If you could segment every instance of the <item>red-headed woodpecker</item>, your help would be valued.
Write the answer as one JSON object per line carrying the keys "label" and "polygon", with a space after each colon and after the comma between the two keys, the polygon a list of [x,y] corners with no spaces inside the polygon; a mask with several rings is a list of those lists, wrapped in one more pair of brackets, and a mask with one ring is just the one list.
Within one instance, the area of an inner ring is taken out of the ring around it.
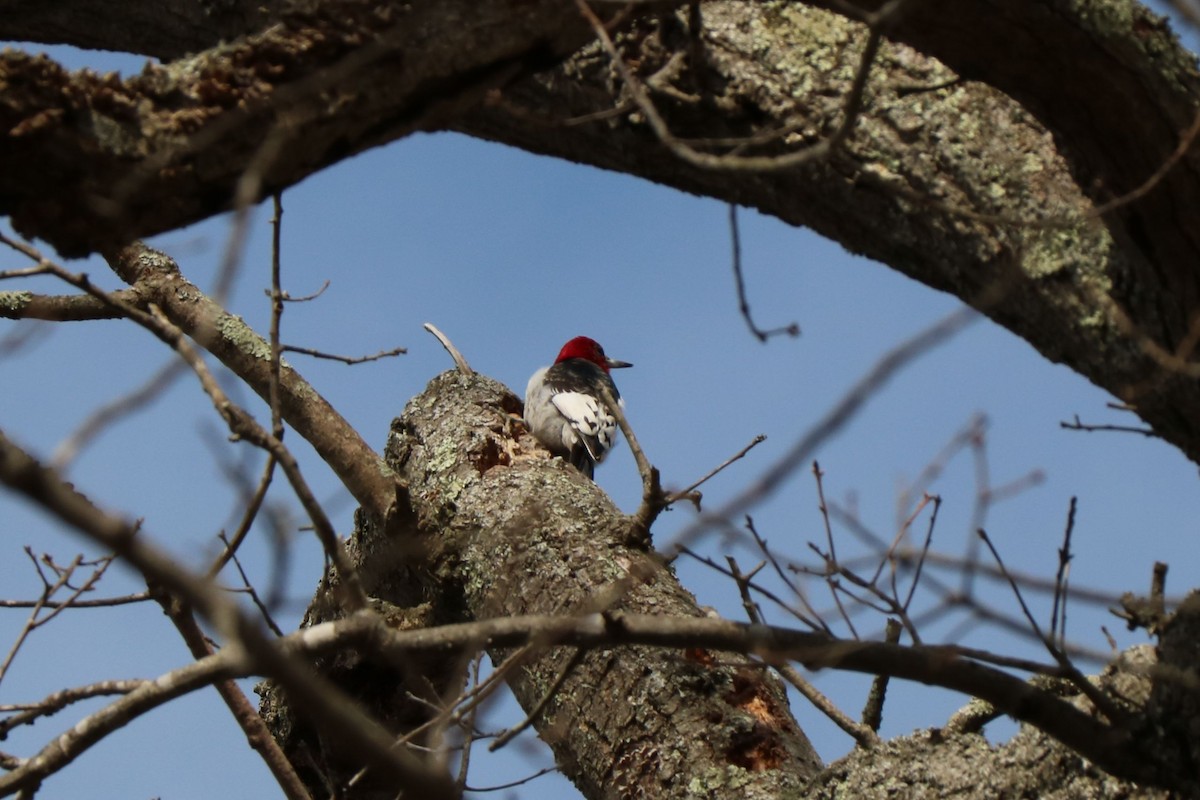
{"label": "red-headed woodpecker", "polygon": [[623,408],[623,402],[610,375],[610,369],[628,367],[633,364],[608,358],[599,344],[588,337],[579,336],[572,339],[563,346],[553,365],[539,369],[531,378],[526,389],[524,418],[533,435],[553,454],[562,457],[589,478],[593,477],[595,464],[601,462],[615,443],[618,424],[602,397],[601,386],[605,387]]}

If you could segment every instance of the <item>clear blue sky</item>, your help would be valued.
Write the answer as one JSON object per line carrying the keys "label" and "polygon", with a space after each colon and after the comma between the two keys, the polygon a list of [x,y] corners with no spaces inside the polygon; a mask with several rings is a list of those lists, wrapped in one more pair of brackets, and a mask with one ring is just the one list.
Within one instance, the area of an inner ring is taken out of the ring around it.
{"label": "clear blue sky", "polygon": [[[886,351],[960,304],[810,234],[743,210],[742,241],[749,301],[761,327],[799,322],[804,336],[761,344],[749,334],[736,306],[725,206],[625,177],[450,135],[412,136],[315,176],[284,194],[284,279],[288,292],[304,296],[331,282],[318,301],[287,306],[284,341],[351,355],[405,346],[409,355],[357,368],[294,356],[291,362],[373,443],[382,447],[391,417],[451,362],[420,324],[431,320],[450,336],[474,366],[516,390],[574,334],[590,334],[612,355],[637,365],[617,376],[637,435],[670,486],[686,485],[764,432],[769,440],[704,488],[706,509],[715,509],[775,461]],[[982,320],[905,371],[819,453],[828,499],[856,506],[863,521],[890,539],[899,493],[976,413],[989,417],[988,464],[996,486],[1040,469],[1045,481],[992,509],[985,523],[1011,567],[1052,576],[1070,496],[1079,496],[1073,584],[1144,592],[1154,560],[1169,561],[1172,594],[1200,584],[1194,553],[1200,507],[1196,467],[1163,444],[1132,435],[1066,432],[1058,424],[1077,413],[1088,422],[1137,423],[1103,407],[1109,397],[999,328]],[[70,479],[104,507],[145,519],[146,534],[195,566],[213,554],[215,532],[228,524],[235,495],[212,461],[213,449],[258,468],[259,457],[244,445],[228,446],[220,422],[192,378],[186,377],[145,413],[114,426],[71,467]],[[135,722],[43,786],[44,798],[253,798],[274,796],[269,776],[236,729],[215,692],[206,690]],[[50,326],[32,344],[0,361],[0,428],[46,457],[89,411],[136,386],[170,357],[160,344],[130,324],[113,322]],[[28,702],[58,689],[102,679],[152,676],[187,662],[188,653],[156,605],[118,611],[74,611],[33,635],[0,686],[0,703]],[[2,492],[0,582],[4,598],[34,597],[41,587],[22,547],[65,561],[93,547]],[[802,470],[753,515],[780,557],[811,562],[806,542],[825,542],[811,475]],[[975,488],[973,462],[961,453],[932,488],[945,500],[934,547],[960,555],[967,544]],[[266,331],[270,210],[256,209],[232,310]],[[224,217],[155,239],[197,284],[210,286],[231,230]],[[966,698],[895,683],[884,716],[888,736],[940,723]],[[320,574],[321,556],[309,534],[291,538],[281,625],[294,629]],[[497,756],[472,759],[472,785],[515,779],[550,761],[547,751],[528,737]],[[683,558],[678,573],[702,603],[741,619],[737,594],[728,581]],[[1101,610],[1073,606],[1068,627],[1075,642],[1099,651],[1108,647],[1098,627],[1106,624],[1122,646],[1142,641]],[[636,509],[641,484],[624,443],[596,477],[624,510]],[[28,756],[93,704],[74,707],[9,737],[0,750]],[[308,475],[345,533],[353,509],[331,476],[292,435]],[[1011,639],[985,624],[958,626],[960,614],[923,632],[979,647],[1014,650]],[[793,707],[826,758],[838,757],[852,744],[798,699]],[[865,696],[865,680],[820,673],[815,682],[856,716]],[[265,530],[243,552],[253,576],[264,585],[273,574]],[[708,537],[701,548],[718,559],[732,551],[746,568],[759,560],[749,548]],[[131,71],[141,60],[69,52],[64,60]],[[559,797],[563,779],[550,776],[514,791],[518,797]],[[682,507],[661,518],[655,536],[663,542],[694,518]],[[101,586],[105,595],[141,590],[135,575],[118,569]],[[5,649],[23,622],[25,611],[0,610],[0,641]],[[522,715],[505,701],[483,723],[492,730],[514,724]],[[105,286],[119,285],[102,263],[69,263]],[[998,588],[985,594],[988,605],[1015,615],[1015,600]],[[861,552],[843,531],[838,540],[841,556]],[[810,584],[814,605],[828,608],[828,591]],[[1049,600],[1035,595],[1030,603],[1045,622]],[[864,617],[859,630],[874,635],[883,621]],[[296,510],[277,482],[272,500]],[[242,397],[262,420],[264,408],[244,390]],[[0,269],[22,266],[16,255],[2,255]],[[46,280],[28,288],[65,291]]]}

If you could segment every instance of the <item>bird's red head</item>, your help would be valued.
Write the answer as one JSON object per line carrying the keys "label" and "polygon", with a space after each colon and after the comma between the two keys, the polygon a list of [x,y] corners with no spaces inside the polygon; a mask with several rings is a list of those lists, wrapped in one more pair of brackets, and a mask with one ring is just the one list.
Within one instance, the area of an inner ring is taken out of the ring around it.
{"label": "bird's red head", "polygon": [[593,339],[583,336],[577,336],[566,343],[560,351],[555,361],[556,364],[574,358],[580,358],[594,363],[607,373],[612,368],[630,367],[632,364],[607,357],[601,345]]}

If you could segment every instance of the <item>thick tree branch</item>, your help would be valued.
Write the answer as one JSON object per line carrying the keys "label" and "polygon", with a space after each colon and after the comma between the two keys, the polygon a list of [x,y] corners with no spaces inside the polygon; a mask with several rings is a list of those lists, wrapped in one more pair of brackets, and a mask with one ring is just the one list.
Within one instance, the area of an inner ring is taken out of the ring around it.
{"label": "thick tree branch", "polygon": [[[110,264],[120,277],[133,285],[142,303],[156,305],[169,320],[232,371],[265,400],[270,398],[270,345],[238,318],[228,313],[182,276],[176,264],[168,256],[138,243],[109,254]],[[382,520],[407,511],[398,497],[402,492],[391,470],[381,461],[359,435],[295,370],[285,364],[280,367],[280,408],[286,422],[313,446],[357,500]]]}
{"label": "thick tree branch", "polygon": [[[505,89],[455,124],[458,130],[535,151],[613,169],[746,206],[818,232],[938,289],[952,292],[1032,343],[1048,359],[1068,365],[1129,404],[1164,438],[1200,462],[1200,385],[1173,365],[1192,361],[1197,299],[1195,227],[1179,216],[1200,201],[1200,172],[1187,154],[1153,191],[1097,220],[1095,205],[1140,186],[1172,157],[1192,123],[1200,94],[1191,57],[1147,11],[1130,0],[1019,2],[1025,16],[988,2],[906,2],[887,30],[926,51],[892,43],[880,47],[853,134],[825,160],[782,171],[702,169],[674,152],[674,140],[713,152],[785,157],[831,137],[842,119],[868,33],[861,24],[803,5],[718,1],[701,4],[703,29],[693,32],[683,14],[635,27],[616,42],[645,85],[666,84],[649,95],[673,137],[665,142],[648,126],[622,86],[612,84],[610,55],[590,45],[555,70]],[[942,57],[980,82],[963,81],[930,55]],[[1017,93],[1029,98],[1029,111],[987,84]],[[839,5],[875,11],[881,2]],[[1147,147],[1135,143],[1146,118]],[[1044,13],[1058,39],[1045,34]]]}
{"label": "thick tree branch", "polygon": [[44,238],[65,255],[80,255],[184,225],[230,207],[240,184],[249,179],[254,199],[272,194],[341,159],[415,131],[435,128],[477,102],[484,92],[559,60],[587,40],[587,28],[571,5],[551,0],[517,4],[468,0],[381,4],[362,0],[327,0],[291,11],[276,25],[166,66],[147,65],[141,74],[123,81],[86,72],[69,74],[52,61],[11,51],[0,54],[0,128],[6,143],[0,150],[0,209],[25,236]]}

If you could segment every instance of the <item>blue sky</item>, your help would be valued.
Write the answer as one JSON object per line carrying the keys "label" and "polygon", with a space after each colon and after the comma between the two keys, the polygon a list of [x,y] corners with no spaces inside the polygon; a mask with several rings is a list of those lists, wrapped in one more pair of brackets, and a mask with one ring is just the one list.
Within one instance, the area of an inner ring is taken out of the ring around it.
{"label": "blue sky", "polygon": [[[744,210],[740,218],[748,299],[762,328],[798,322],[804,335],[761,344],[750,335],[736,307],[725,206],[640,181],[453,135],[420,135],[377,149],[311,178],[284,194],[284,283],[294,296],[331,286],[314,302],[289,305],[282,322],[285,342],[353,355],[404,345],[408,355],[356,368],[297,356],[289,359],[372,443],[382,447],[391,418],[451,361],[420,325],[430,320],[448,334],[475,368],[521,392],[529,375],[574,334],[592,335],[615,357],[636,363],[616,376],[640,441],[669,486],[685,486],[764,432],[768,442],[704,487],[706,509],[715,509],[774,462],[888,350],[960,304],[813,235]],[[1196,467],[1161,443],[1133,435],[1063,432],[1059,420],[1137,423],[1103,406],[1111,398],[985,320],[910,366],[819,452],[827,499],[856,507],[862,520],[890,539],[899,493],[976,413],[988,415],[988,465],[996,486],[1040,470],[1045,481],[992,508],[985,524],[1011,567],[1052,577],[1070,496],[1078,495],[1073,584],[1144,592],[1154,560],[1168,561],[1173,595],[1200,583],[1193,555],[1200,508]],[[222,426],[193,379],[186,376],[146,412],[115,425],[69,469],[78,487],[107,508],[145,519],[144,530],[190,565],[203,565],[233,508],[234,493],[213,462],[212,452],[259,467],[258,454],[226,442]],[[42,797],[273,797],[270,778],[236,729],[215,692],[207,690],[138,720],[43,786]],[[52,325],[30,345],[0,360],[0,428],[46,457],[89,411],[138,385],[170,357],[152,337],[126,323]],[[187,652],[156,605],[113,611],[74,611],[33,634],[0,686],[0,703],[27,702],[64,687],[106,678],[149,677],[187,662]],[[40,586],[22,546],[63,561],[95,549],[10,495],[0,493],[3,597],[34,597]],[[805,469],[753,513],[759,530],[782,558],[812,562],[805,543],[825,541],[812,478]],[[264,332],[268,313],[270,209],[255,209],[232,309]],[[933,488],[944,500],[934,547],[960,555],[969,536],[975,473],[969,454],[959,454]],[[210,287],[231,230],[222,217],[156,238],[195,283]],[[887,736],[941,723],[965,698],[919,686],[894,684],[884,716]],[[290,538],[281,625],[294,629],[319,575],[321,554],[308,533]],[[473,758],[471,785],[503,783],[551,762],[547,751],[528,737],[495,756]],[[1036,656],[1037,650],[980,623],[961,626],[961,615],[925,630],[925,637]],[[735,587],[706,568],[681,558],[679,576],[702,603],[741,619]],[[1072,606],[1068,629],[1081,645],[1105,651],[1104,624],[1123,646],[1142,641],[1101,610]],[[288,438],[342,533],[349,530],[353,504],[295,435]],[[627,512],[638,504],[641,481],[623,443],[596,477]],[[10,736],[0,749],[26,756],[92,706],[83,704]],[[849,750],[849,741],[798,699],[793,708],[827,759]],[[854,716],[863,705],[865,679],[818,673],[814,681]],[[243,554],[251,574],[264,584],[274,577],[267,534],[258,530]],[[57,51],[69,63],[132,71],[141,60]],[[700,548],[719,560],[732,551],[746,568],[760,559],[750,548],[709,537]],[[659,520],[655,538],[663,542],[695,517],[682,506]],[[558,797],[563,779],[549,776],[515,790],[518,797]],[[105,595],[141,590],[135,575],[117,569],[101,585]],[[12,641],[26,612],[0,609],[0,643]],[[483,723],[496,730],[519,721],[521,714],[506,700]],[[1018,613],[1007,590],[989,589],[983,597],[992,608]],[[104,286],[119,286],[101,262],[74,263]],[[278,482],[271,498],[300,517]],[[828,591],[812,583],[814,605],[828,607]],[[1044,622],[1049,599],[1033,595],[1031,604]],[[844,531],[837,542],[843,558],[856,549]],[[241,392],[260,421],[267,418],[261,403]],[[883,620],[863,618],[862,633],[878,632]],[[0,269],[22,266],[13,254],[0,256]],[[22,287],[66,291],[41,280]],[[15,326],[0,321],[0,339]]]}

